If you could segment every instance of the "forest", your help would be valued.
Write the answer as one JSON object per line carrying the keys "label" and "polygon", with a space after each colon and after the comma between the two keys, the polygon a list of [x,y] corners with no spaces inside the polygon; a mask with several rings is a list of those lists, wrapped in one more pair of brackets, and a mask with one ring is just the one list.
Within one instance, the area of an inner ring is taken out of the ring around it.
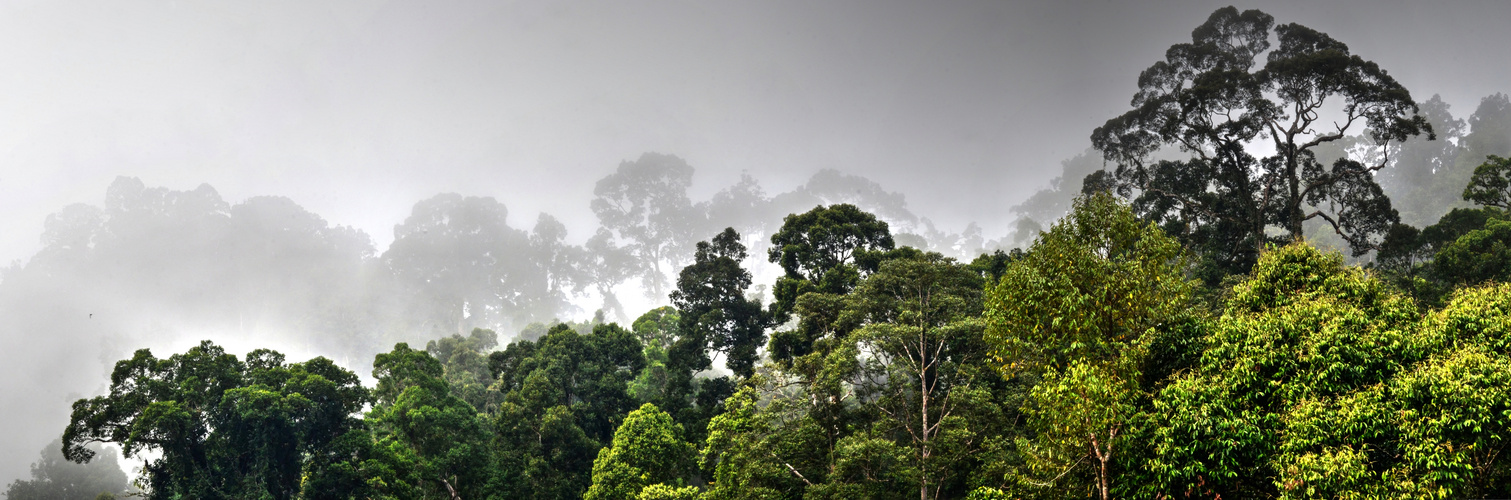
{"label": "forest", "polygon": [[[41,252],[0,274],[0,316],[9,328],[52,333],[68,350],[15,346],[40,364],[67,357],[109,358],[113,371],[49,374],[101,390],[76,396],[44,430],[53,440],[5,498],[318,499],[631,499],[1488,498],[1511,497],[1511,347],[1511,97],[1494,93],[1461,119],[1437,96],[1419,102],[1384,69],[1323,32],[1230,7],[1218,10],[1140,75],[1129,109],[1090,133],[1091,149],[1062,163],[1063,175],[1019,206],[1013,233],[989,241],[974,224],[954,234],[909,211],[902,196],[864,178],[826,169],[791,191],[770,195],[750,176],[702,201],[687,195],[695,169],[677,156],[648,152],[596,182],[591,208],[600,226],[582,245],[570,244],[565,224],[544,213],[526,230],[493,198],[442,194],[416,203],[381,254],[361,231],[330,224],[284,197],[254,197],[232,206],[208,185],[177,192],[123,176],[108,187],[102,206],[71,205],[47,217]],[[300,361],[264,345],[238,351],[209,340],[165,356],[131,343],[181,330],[246,332],[317,355]],[[641,291],[654,308],[628,311],[625,287]]]}

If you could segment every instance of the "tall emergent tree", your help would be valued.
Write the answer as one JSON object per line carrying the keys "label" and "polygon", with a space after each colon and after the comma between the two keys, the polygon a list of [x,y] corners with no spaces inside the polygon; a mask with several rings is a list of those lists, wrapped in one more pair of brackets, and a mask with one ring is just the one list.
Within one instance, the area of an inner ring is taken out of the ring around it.
{"label": "tall emergent tree", "polygon": [[[1121,194],[1135,197],[1135,208],[1184,240],[1225,273],[1242,272],[1252,267],[1265,243],[1300,238],[1306,221],[1320,219],[1349,244],[1355,256],[1374,250],[1399,217],[1372,175],[1388,163],[1388,154],[1375,165],[1344,157],[1324,166],[1314,149],[1344,138],[1361,126],[1381,149],[1432,130],[1408,91],[1375,63],[1352,54],[1347,46],[1325,34],[1298,24],[1275,25],[1272,15],[1224,7],[1192,32],[1192,42],[1172,45],[1164,59],[1142,72],[1131,110],[1107,122],[1092,133],[1093,146],[1117,166],[1114,173]],[[1184,161],[1149,161],[1152,152],[1172,146],[1192,156]],[[1272,32],[1279,44],[1271,51]]]}
{"label": "tall emergent tree", "polygon": [[758,348],[763,345],[770,317],[758,301],[746,298],[745,293],[752,282],[751,274],[740,266],[747,256],[746,247],[740,243],[741,236],[732,228],[727,228],[710,241],[698,242],[693,263],[682,270],[677,283],[678,287],[670,295],[672,303],[680,312],[680,337],[669,352],[675,362],[679,356],[688,357],[694,370],[709,369],[708,350],[726,353],[728,367],[743,378],[753,374]]}

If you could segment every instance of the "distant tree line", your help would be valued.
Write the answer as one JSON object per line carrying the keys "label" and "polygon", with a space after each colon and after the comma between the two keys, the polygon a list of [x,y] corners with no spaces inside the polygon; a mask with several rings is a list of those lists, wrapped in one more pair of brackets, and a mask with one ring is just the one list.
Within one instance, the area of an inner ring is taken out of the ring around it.
{"label": "distant tree line", "polygon": [[[1142,75],[1132,109],[1095,131],[1092,144],[1111,167],[1089,173],[1060,216],[1018,250],[976,253],[968,262],[893,231],[898,212],[828,201],[789,210],[754,252],[748,234],[768,234],[760,217],[715,226],[714,212],[763,213],[781,205],[746,181],[699,205],[684,196],[691,170],[670,156],[647,155],[600,182],[593,205],[603,227],[584,248],[557,245],[560,226],[543,217],[531,232],[507,229],[501,204],[485,199],[442,196],[421,203],[378,263],[403,290],[429,299],[395,314],[442,334],[420,350],[402,342],[372,358],[373,387],[324,357],[295,364],[267,349],[236,357],[210,341],[163,359],[144,349],[115,365],[107,394],[77,401],[61,441],[62,458],[83,463],[117,445],[128,457],[153,452],[134,485],[151,498],[580,498],[603,499],[884,498],[1479,498],[1511,495],[1511,277],[1511,160],[1487,152],[1455,189],[1464,206],[1434,208],[1417,200],[1410,218],[1394,207],[1391,194],[1431,185],[1396,175],[1457,176],[1459,155],[1492,142],[1493,108],[1466,133],[1453,131],[1428,101],[1427,113],[1385,72],[1324,33],[1231,7],[1220,9]],[[490,325],[535,322],[576,287],[599,286],[597,271],[614,283],[634,277],[671,302],[632,321],[528,323],[506,344]],[[781,268],[768,297],[758,293],[749,266],[762,261]],[[1417,140],[1439,134],[1452,140],[1453,162]],[[504,282],[534,272],[532,291],[497,292]],[[426,259],[470,246],[514,251]],[[1411,153],[1436,162],[1428,175],[1404,161]],[[41,473],[11,489],[49,484]]]}

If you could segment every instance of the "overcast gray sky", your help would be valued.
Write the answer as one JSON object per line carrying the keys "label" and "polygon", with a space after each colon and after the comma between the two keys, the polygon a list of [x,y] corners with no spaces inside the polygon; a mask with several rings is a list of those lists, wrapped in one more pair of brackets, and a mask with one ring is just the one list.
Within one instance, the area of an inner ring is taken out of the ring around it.
{"label": "overcast gray sky", "polygon": [[[0,263],[25,258],[37,249],[43,217],[71,202],[101,203],[106,186],[117,175],[139,176],[150,186],[186,189],[208,182],[234,203],[253,195],[285,195],[331,221],[365,229],[382,250],[414,201],[441,192],[495,196],[509,206],[516,224],[526,225],[541,210],[565,219],[579,242],[594,224],[588,207],[593,181],[647,150],[681,155],[698,169],[697,190],[711,193],[749,171],[772,193],[789,188],[822,167],[860,174],[906,194],[914,211],[957,230],[971,219],[982,223],[990,237],[1006,233],[1007,209],[1058,173],[1058,162],[1084,149],[1090,130],[1126,108],[1139,73],[1226,1],[913,2],[837,1],[686,2],[324,1],[201,2],[48,0],[0,2],[0,220]],[[1325,31],[1390,71],[1422,100],[1440,92],[1461,117],[1488,93],[1510,91],[1511,2],[1262,2],[1244,5]]]}
{"label": "overcast gray sky", "polygon": [[[991,239],[1006,234],[1010,208],[1059,173],[1059,162],[1084,150],[1091,130],[1127,108],[1138,74],[1227,1],[881,2],[877,1],[627,2],[262,1],[226,2],[0,0],[0,265],[35,253],[44,217],[71,203],[101,204],[106,187],[119,175],[140,177],[147,185],[186,190],[207,182],[232,204],[257,195],[284,195],[333,223],[362,228],[382,251],[415,202],[443,191],[495,197],[509,206],[514,227],[529,227],[540,210],[559,216],[580,243],[596,224],[588,208],[594,181],[647,151],[677,154],[698,168],[694,196],[704,198],[749,172],[772,194],[786,191],[825,167],[868,177],[908,197],[912,211],[955,231],[976,220]],[[1241,5],[1327,32],[1395,75],[1420,101],[1438,93],[1464,118],[1486,94],[1511,91],[1511,2],[1262,2]],[[0,369],[37,376],[0,389],[0,400],[52,404],[29,395],[57,391],[44,383],[69,369],[27,352],[70,357],[87,336],[0,331]],[[61,428],[63,405],[0,412],[0,437],[0,486],[21,475],[50,434],[33,430]],[[216,339],[239,354],[266,337]]]}

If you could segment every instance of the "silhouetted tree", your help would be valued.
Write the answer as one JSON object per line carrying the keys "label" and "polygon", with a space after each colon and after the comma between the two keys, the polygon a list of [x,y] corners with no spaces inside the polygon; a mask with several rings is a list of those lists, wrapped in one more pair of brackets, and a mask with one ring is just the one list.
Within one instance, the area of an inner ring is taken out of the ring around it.
{"label": "silhouetted tree", "polygon": [[[1271,15],[1228,7],[1218,10],[1192,32],[1192,42],[1171,46],[1164,59],[1141,73],[1133,110],[1108,121],[1092,133],[1092,145],[1116,165],[1115,175],[1125,196],[1137,192],[1134,208],[1203,253],[1223,273],[1243,272],[1253,265],[1265,243],[1302,237],[1304,222],[1320,218],[1359,255],[1377,248],[1386,232],[1399,218],[1372,175],[1387,163],[1367,164],[1346,157],[1324,166],[1315,154],[1317,146],[1345,138],[1356,125],[1364,126],[1373,142],[1382,146],[1433,131],[1406,90],[1376,64],[1351,54],[1347,46],[1323,33],[1294,23],[1275,26]],[[1146,162],[1151,152],[1172,145],[1192,155],[1189,160]],[[1276,152],[1257,158],[1249,144],[1265,140]],[[1332,106],[1342,107],[1337,119],[1323,117]],[[1285,232],[1282,238],[1266,233],[1271,226]],[[1261,54],[1266,58],[1262,67],[1255,68]],[[1271,48],[1272,31],[1279,45]]]}

